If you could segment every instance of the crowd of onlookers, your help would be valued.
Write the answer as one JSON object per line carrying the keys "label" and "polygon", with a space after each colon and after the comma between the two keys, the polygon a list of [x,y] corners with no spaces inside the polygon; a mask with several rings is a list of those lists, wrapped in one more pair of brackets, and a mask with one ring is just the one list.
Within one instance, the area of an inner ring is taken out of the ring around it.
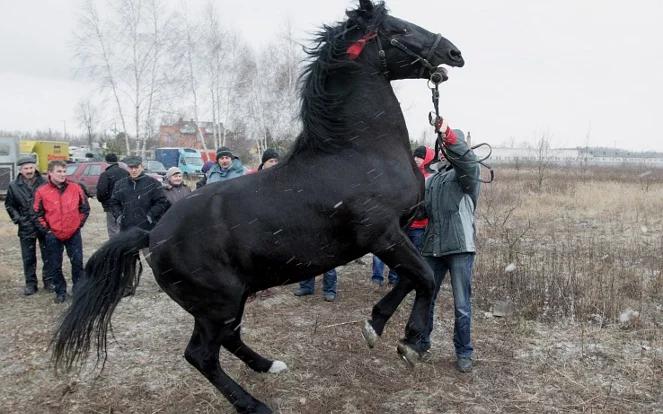
{"label": "crowd of onlookers", "polygon": [[[63,252],[66,251],[71,263],[72,273],[72,290],[76,290],[76,284],[84,272],[81,230],[87,220],[90,209],[87,193],[82,186],[67,179],[65,162],[57,160],[49,161],[46,177],[40,174],[33,157],[23,157],[17,161],[19,175],[9,186],[5,202],[5,207],[12,221],[17,224],[25,279],[24,295],[29,296],[38,291],[36,248],[40,249],[43,264],[42,269],[43,286],[45,290],[55,292],[55,303],[64,303],[67,297],[67,284],[62,271]],[[97,198],[105,211],[108,237],[135,227],[150,231],[171,205],[186,197],[192,191],[184,181],[182,171],[175,166],[168,170],[163,183],[145,174],[141,157],[129,156],[124,159],[127,169],[120,168],[116,154],[108,153],[104,159],[109,165],[99,178],[97,186]],[[206,166],[205,173],[196,185],[198,189],[206,184],[231,179],[245,174],[247,170],[229,148],[223,147],[216,152],[217,163]],[[278,162],[279,156],[275,150],[267,149],[259,169],[270,167]]]}
{"label": "crowd of onlookers", "polygon": [[[475,250],[474,217],[479,191],[479,169],[474,154],[465,141],[462,131],[452,130],[445,125],[443,129],[446,150],[437,154],[430,148],[418,146],[413,153],[414,162],[426,179],[424,209],[405,231],[413,245],[423,256],[434,273],[435,287],[430,323],[421,343],[424,350],[429,349],[435,300],[446,273],[450,273],[455,309],[454,341],[457,357],[456,367],[464,373],[472,369],[471,318],[471,281]],[[18,160],[19,175],[9,186],[5,205],[11,219],[18,227],[25,280],[24,294],[29,297],[38,291],[36,247],[39,246],[43,263],[42,272],[44,289],[55,292],[55,303],[64,303],[67,297],[67,286],[62,270],[63,251],[67,252],[72,268],[72,290],[76,291],[76,283],[84,274],[81,229],[87,220],[90,209],[86,193],[80,185],[67,180],[65,161],[50,160],[46,178],[37,171],[34,159],[28,157]],[[142,159],[135,155],[123,159],[129,170],[120,168],[116,154],[106,154],[109,167],[101,174],[97,187],[97,197],[104,209],[109,237],[132,228],[152,229],[169,207],[193,192],[184,181],[182,171],[175,166],[167,170],[164,184],[145,174]],[[203,169],[204,174],[196,184],[196,190],[208,184],[232,179],[246,174],[247,170],[228,147],[220,147],[216,154],[216,162],[206,164]],[[323,296],[326,301],[335,301],[337,294],[337,269],[331,269],[323,274]],[[278,164],[279,154],[272,148],[263,153],[258,171]],[[374,255],[372,282],[381,287],[384,282],[384,263]],[[294,294],[299,297],[314,294],[315,278],[301,281]],[[396,271],[389,269],[388,286],[394,286],[400,282]],[[271,295],[267,289],[259,297]],[[432,166],[434,158],[441,161]]]}

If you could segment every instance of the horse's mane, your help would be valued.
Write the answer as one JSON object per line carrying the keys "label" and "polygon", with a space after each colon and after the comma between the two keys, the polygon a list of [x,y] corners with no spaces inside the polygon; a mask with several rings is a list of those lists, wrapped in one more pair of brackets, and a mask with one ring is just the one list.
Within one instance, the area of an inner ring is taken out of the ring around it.
{"label": "horse's mane", "polygon": [[[290,156],[308,149],[314,149],[320,151],[326,151],[343,146],[347,141],[347,127],[344,119],[341,115],[340,109],[349,90],[330,92],[327,88],[327,81],[330,74],[334,72],[359,70],[360,65],[347,58],[347,49],[351,43],[357,40],[358,36],[352,34],[362,32],[359,25],[351,19],[332,26],[325,25],[315,35],[312,48],[304,48],[308,63],[300,76],[300,94],[301,102],[300,117],[304,128],[297,138],[292,148]],[[372,11],[371,27],[379,27],[386,16],[388,12],[384,4],[380,3],[375,5]]]}

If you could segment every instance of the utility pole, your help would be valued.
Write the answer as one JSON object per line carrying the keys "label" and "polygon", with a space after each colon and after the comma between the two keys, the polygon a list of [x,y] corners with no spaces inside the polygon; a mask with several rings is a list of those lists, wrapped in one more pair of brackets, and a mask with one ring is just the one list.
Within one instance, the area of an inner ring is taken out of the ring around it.
{"label": "utility pole", "polygon": [[63,124],[63,128],[64,138],[65,142],[67,139],[66,122],[66,120],[62,120]]}

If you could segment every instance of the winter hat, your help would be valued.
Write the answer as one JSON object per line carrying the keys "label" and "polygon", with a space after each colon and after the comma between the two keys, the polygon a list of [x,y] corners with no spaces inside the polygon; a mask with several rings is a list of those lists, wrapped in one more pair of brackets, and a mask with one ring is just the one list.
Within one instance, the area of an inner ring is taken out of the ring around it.
{"label": "winter hat", "polygon": [[182,174],[182,170],[177,167],[171,167],[167,170],[166,177],[168,179],[170,179],[173,175],[178,174]]}
{"label": "winter hat", "polygon": [[25,164],[29,164],[30,163],[35,164],[36,162],[35,158],[31,156],[24,156],[26,157],[22,157],[17,160],[17,166],[21,166]]}
{"label": "winter hat", "polygon": [[418,146],[413,152],[413,156],[418,158],[425,159],[426,155],[426,147],[424,146]]}
{"label": "winter hat", "polygon": [[224,146],[219,148],[216,153],[216,158],[217,160],[223,156],[227,156],[233,158],[234,158],[232,151],[227,147]]}
{"label": "winter hat", "polygon": [[261,161],[263,164],[267,161],[271,159],[278,159],[280,158],[278,153],[275,149],[269,148],[263,152],[262,156]]}
{"label": "winter hat", "polygon": [[114,163],[118,162],[118,158],[116,154],[112,153],[109,153],[105,155],[105,161],[109,163]]}

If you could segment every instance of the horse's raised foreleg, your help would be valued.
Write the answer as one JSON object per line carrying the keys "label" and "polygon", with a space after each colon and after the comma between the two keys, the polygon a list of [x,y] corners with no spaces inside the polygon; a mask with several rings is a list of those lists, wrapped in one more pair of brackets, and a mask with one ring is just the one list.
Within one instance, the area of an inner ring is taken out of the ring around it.
{"label": "horse's raised foreleg", "polygon": [[387,236],[386,248],[377,249],[380,258],[391,268],[397,270],[400,280],[398,284],[374,306],[371,320],[366,323],[363,329],[363,333],[370,347],[376,340],[375,335],[381,335],[387,321],[393,314],[404,298],[413,289],[417,292],[412,311],[405,330],[405,336],[398,348],[399,351],[411,365],[415,363],[414,357],[424,351],[421,341],[425,334],[430,312],[434,282],[432,271],[404,233],[399,231]]}
{"label": "horse's raised foreleg", "polygon": [[402,278],[372,309],[372,317],[370,323],[377,335],[381,335],[384,329],[386,323],[395,312],[402,301],[414,288],[413,282],[409,279]]}
{"label": "horse's raised foreleg", "polygon": [[214,321],[200,318],[196,318],[193,333],[185,352],[185,359],[201,372],[228,400],[239,413],[272,413],[272,410],[260,401],[254,398],[222,370],[219,363],[219,353],[221,345],[225,340],[227,336],[222,322]]}

